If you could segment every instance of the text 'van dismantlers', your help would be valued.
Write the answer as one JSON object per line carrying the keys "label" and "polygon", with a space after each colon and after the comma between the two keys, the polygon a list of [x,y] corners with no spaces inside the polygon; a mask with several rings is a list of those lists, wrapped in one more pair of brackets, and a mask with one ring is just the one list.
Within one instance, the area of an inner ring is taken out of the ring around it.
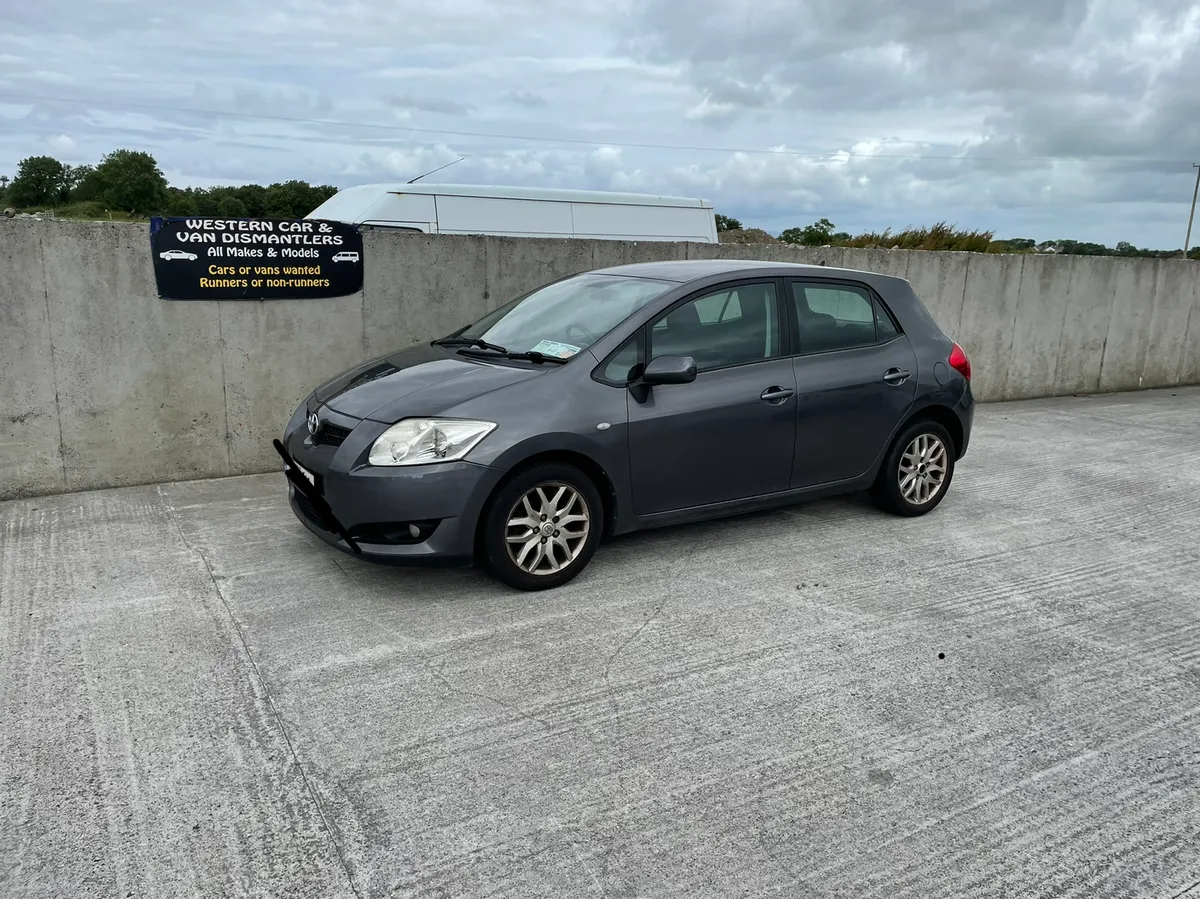
{"label": "text 'van dismantlers'", "polygon": [[264,244],[288,245],[329,246],[341,246],[345,242],[341,234],[288,234],[253,232],[208,232],[180,231],[176,236],[181,243]]}

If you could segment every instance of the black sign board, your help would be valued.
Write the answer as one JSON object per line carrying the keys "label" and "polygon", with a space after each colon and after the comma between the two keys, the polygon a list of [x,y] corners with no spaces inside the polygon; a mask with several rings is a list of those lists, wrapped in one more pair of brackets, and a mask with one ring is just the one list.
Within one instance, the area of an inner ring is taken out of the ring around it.
{"label": "black sign board", "polygon": [[200,216],[153,220],[151,226],[151,245],[159,297],[174,300],[217,299],[296,299],[346,296],[360,291],[363,283],[363,243],[361,234],[352,226],[338,222],[302,219],[226,219]]}

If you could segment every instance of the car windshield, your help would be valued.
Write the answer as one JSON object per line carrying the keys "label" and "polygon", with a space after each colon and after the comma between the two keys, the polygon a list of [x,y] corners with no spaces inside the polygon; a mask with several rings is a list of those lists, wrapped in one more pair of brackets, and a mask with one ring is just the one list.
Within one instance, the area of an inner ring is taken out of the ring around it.
{"label": "car windshield", "polygon": [[509,303],[456,334],[455,338],[479,340],[515,353],[531,352],[567,359],[592,345],[623,320],[674,286],[674,282],[591,273],[585,273],[548,285]]}

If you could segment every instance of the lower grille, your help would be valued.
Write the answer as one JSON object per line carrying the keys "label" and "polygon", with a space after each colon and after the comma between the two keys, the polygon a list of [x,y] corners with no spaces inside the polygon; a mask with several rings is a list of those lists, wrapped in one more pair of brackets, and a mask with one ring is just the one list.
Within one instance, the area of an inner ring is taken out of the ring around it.
{"label": "lower grille", "polygon": [[293,493],[297,505],[303,514],[314,524],[324,530],[328,530],[322,520],[320,515],[305,495],[298,490],[294,490]]}

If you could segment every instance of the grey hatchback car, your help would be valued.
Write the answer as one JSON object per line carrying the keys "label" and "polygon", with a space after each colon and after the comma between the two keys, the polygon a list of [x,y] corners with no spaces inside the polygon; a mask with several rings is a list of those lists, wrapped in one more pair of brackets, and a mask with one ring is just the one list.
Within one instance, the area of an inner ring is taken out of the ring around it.
{"label": "grey hatchback car", "polygon": [[283,460],[292,509],[302,523],[331,546],[364,559],[391,564],[483,564],[503,582],[525,591],[555,587],[579,575],[603,538],[657,526],[723,516],[866,489],[881,508],[905,517],[927,513],[941,502],[969,442],[974,410],[970,364],[962,348],[942,332],[906,280],[881,274],[817,266],[726,260],[689,260],[614,266],[566,277],[533,290],[450,335],[366,362],[317,388],[298,407],[275,446]]}

